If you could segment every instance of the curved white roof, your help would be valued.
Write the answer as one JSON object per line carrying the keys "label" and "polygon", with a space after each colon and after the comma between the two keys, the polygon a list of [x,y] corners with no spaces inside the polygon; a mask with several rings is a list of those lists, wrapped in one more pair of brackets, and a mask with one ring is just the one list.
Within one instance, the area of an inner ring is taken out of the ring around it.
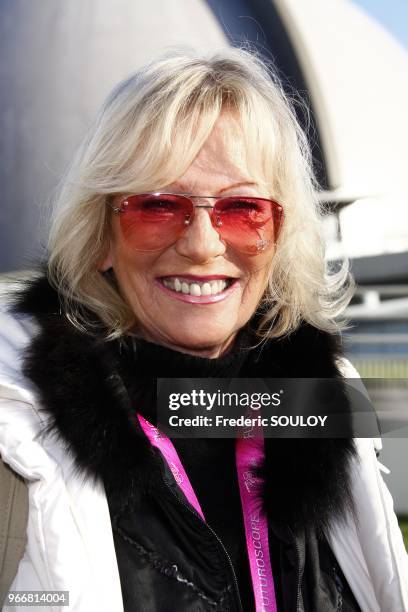
{"label": "curved white roof", "polygon": [[348,0],[310,0],[303,2],[296,0],[274,0],[275,4],[284,22],[302,68],[316,114],[327,162],[330,187],[342,199],[352,198],[388,192],[391,186],[405,178],[408,161],[408,123],[407,119],[408,99],[408,55],[394,38],[365,12]]}
{"label": "curved white roof", "polygon": [[274,0],[296,51],[312,100],[327,166],[329,189],[323,196],[323,200],[356,203],[340,212],[341,243],[329,243],[328,258],[345,254],[351,257],[408,250],[408,193],[406,177],[408,169],[408,53],[393,37],[365,12],[348,0]]}

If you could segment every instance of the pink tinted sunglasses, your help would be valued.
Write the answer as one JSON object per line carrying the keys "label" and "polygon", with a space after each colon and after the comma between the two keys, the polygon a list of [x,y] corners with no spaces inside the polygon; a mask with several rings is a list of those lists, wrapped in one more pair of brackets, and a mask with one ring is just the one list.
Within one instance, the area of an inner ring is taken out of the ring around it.
{"label": "pink tinted sunglasses", "polygon": [[[237,196],[219,197],[155,192],[146,194],[137,194],[128,196],[121,201],[118,206],[112,206],[115,213],[120,214],[120,225],[124,240],[134,251],[156,251],[164,249],[173,244],[181,237],[193,220],[195,208],[208,208],[212,225],[218,233],[222,241],[241,252],[255,255],[268,250],[276,243],[283,220],[283,207],[273,199],[248,196]],[[214,205],[194,204],[193,199],[214,199]]]}

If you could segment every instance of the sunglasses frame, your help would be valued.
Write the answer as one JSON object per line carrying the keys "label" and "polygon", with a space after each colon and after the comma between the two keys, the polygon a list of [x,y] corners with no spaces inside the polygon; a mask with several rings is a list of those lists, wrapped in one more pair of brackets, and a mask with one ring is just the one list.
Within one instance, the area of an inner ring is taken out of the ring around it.
{"label": "sunglasses frame", "polygon": [[[278,221],[277,230],[274,242],[275,246],[282,226],[284,214],[282,205],[274,199],[265,197],[245,195],[217,196],[213,196],[197,195],[186,193],[158,192],[131,194],[122,199],[119,206],[114,206],[111,202],[107,202],[115,214],[121,214],[126,213],[127,199],[136,196],[153,196],[157,197],[164,196],[179,196],[191,201],[192,207],[192,213],[189,217],[185,219],[184,224],[188,227],[194,218],[194,210],[197,208],[205,208],[214,211],[218,200],[224,200],[230,198],[237,198],[267,201],[271,203],[272,207],[278,214]],[[214,205],[206,204],[194,204],[193,199],[217,200]],[[211,221],[215,227],[220,227],[223,223],[218,219],[214,219],[215,212],[211,212],[210,217]],[[260,251],[265,250],[262,247]]]}

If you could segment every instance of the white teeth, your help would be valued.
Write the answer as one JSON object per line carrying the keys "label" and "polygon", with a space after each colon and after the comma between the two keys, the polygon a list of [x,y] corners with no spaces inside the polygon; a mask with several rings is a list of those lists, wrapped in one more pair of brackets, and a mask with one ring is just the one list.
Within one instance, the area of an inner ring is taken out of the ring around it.
{"label": "white teeth", "polygon": [[201,289],[200,285],[194,283],[190,285],[190,294],[194,296],[201,296]]}
{"label": "white teeth", "polygon": [[190,283],[188,281],[176,277],[172,278],[164,278],[163,283],[165,287],[171,290],[185,294],[189,294],[197,297],[202,296],[215,295],[224,291],[227,286],[227,281],[222,279],[203,282],[194,281]]}

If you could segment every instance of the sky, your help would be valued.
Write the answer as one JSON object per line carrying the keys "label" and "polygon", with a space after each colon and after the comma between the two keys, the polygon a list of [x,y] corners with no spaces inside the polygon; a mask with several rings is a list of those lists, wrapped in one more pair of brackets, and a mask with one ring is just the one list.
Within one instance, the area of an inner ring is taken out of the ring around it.
{"label": "sky", "polygon": [[358,5],[365,10],[385,27],[408,49],[408,0],[353,0],[354,4]]}

